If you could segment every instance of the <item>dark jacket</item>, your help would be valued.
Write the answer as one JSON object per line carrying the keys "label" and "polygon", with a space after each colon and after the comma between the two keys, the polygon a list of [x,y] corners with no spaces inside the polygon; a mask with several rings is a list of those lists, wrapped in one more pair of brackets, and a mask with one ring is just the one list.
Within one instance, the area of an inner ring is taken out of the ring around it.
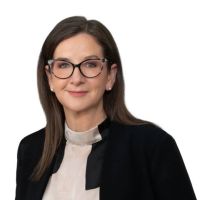
{"label": "dark jacket", "polygon": [[[86,189],[91,189],[100,186],[100,200],[195,200],[196,198],[188,175],[180,153],[174,139],[170,135],[160,128],[152,124],[140,125],[124,125],[107,119],[98,127],[103,139],[92,146],[92,150],[88,158],[86,173]],[[41,155],[44,142],[44,129],[42,129],[24,138],[20,143],[18,150],[17,175],[16,200],[41,200],[51,174],[57,171],[63,158],[66,141],[64,137],[62,142],[51,164],[42,177],[40,181],[34,182],[29,179],[30,176]]]}

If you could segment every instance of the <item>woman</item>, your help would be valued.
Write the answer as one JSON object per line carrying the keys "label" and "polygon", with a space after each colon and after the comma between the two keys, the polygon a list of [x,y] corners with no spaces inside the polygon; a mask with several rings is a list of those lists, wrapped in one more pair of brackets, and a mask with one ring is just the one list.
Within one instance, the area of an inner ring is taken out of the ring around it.
{"label": "woman", "polygon": [[38,62],[38,87],[40,99],[46,116],[47,124],[44,128],[24,138],[19,145],[18,153],[17,174],[16,200],[70,200],[126,200],[130,199],[145,200],[192,200],[196,199],[185,167],[177,146],[173,138],[160,128],[149,122],[138,119],[132,116],[127,109],[124,102],[124,83],[121,62],[117,47],[112,36],[105,26],[95,20],[88,20],[83,17],[70,17],[58,23],[48,36],[43,45]]}

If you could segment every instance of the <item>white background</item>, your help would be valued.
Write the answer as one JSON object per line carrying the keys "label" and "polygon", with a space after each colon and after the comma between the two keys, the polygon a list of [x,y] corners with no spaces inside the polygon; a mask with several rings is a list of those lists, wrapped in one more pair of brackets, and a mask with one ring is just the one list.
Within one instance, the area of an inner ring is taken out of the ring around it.
{"label": "white background", "polygon": [[1,199],[12,200],[15,194],[15,179],[17,147],[21,139],[25,136],[45,126],[45,118],[38,98],[36,80],[36,68],[38,56],[43,42],[50,30],[61,20],[72,15],[83,15],[90,19],[97,19],[106,25],[112,33],[118,45],[121,55],[124,71],[126,87],[126,101],[129,109],[137,117],[152,121],[159,125],[175,138],[182,155],[189,174],[197,197],[200,197],[200,162],[199,158],[200,146],[200,116],[200,88],[200,13],[200,1],[188,0],[163,0],[118,1],[110,0],[92,1],[87,0],[81,1],[52,1],[48,0],[38,1],[8,0],[0,3],[0,120],[1,135],[0,144],[0,177]]}

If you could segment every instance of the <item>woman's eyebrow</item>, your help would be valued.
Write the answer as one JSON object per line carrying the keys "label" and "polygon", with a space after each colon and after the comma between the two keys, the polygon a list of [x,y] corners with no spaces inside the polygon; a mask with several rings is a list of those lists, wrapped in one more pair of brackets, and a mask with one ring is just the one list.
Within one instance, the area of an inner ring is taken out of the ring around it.
{"label": "woman's eyebrow", "polygon": [[99,56],[95,55],[91,55],[84,57],[84,59],[99,59]]}
{"label": "woman's eyebrow", "polygon": [[57,57],[53,59],[57,60],[70,61],[70,60],[71,59],[64,57]]}
{"label": "woman's eyebrow", "polygon": [[[96,55],[88,55],[90,56],[83,57],[82,61],[89,59],[99,59],[100,57]],[[60,60],[72,62],[72,59],[65,57],[58,57],[54,59],[59,60]]]}

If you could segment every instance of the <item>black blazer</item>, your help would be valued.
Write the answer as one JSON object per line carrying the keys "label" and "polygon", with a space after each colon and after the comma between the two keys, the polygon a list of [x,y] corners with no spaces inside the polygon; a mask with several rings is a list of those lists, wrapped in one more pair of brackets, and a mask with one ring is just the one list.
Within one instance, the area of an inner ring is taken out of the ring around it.
{"label": "black blazer", "polygon": [[[98,128],[102,136],[102,140],[92,145],[92,150],[88,158],[86,173],[86,189],[91,189],[100,186],[100,200],[196,200],[194,192],[188,175],[180,153],[174,139],[170,135],[160,128],[152,124],[140,125],[125,125],[106,119]],[[51,174],[57,171],[62,161],[66,142],[64,136],[62,142],[52,162],[40,180],[41,181],[34,182],[29,179],[33,169],[37,163],[41,155],[44,142],[44,129],[42,129],[24,138],[20,143],[18,150],[16,198],[16,200],[41,200]]]}

